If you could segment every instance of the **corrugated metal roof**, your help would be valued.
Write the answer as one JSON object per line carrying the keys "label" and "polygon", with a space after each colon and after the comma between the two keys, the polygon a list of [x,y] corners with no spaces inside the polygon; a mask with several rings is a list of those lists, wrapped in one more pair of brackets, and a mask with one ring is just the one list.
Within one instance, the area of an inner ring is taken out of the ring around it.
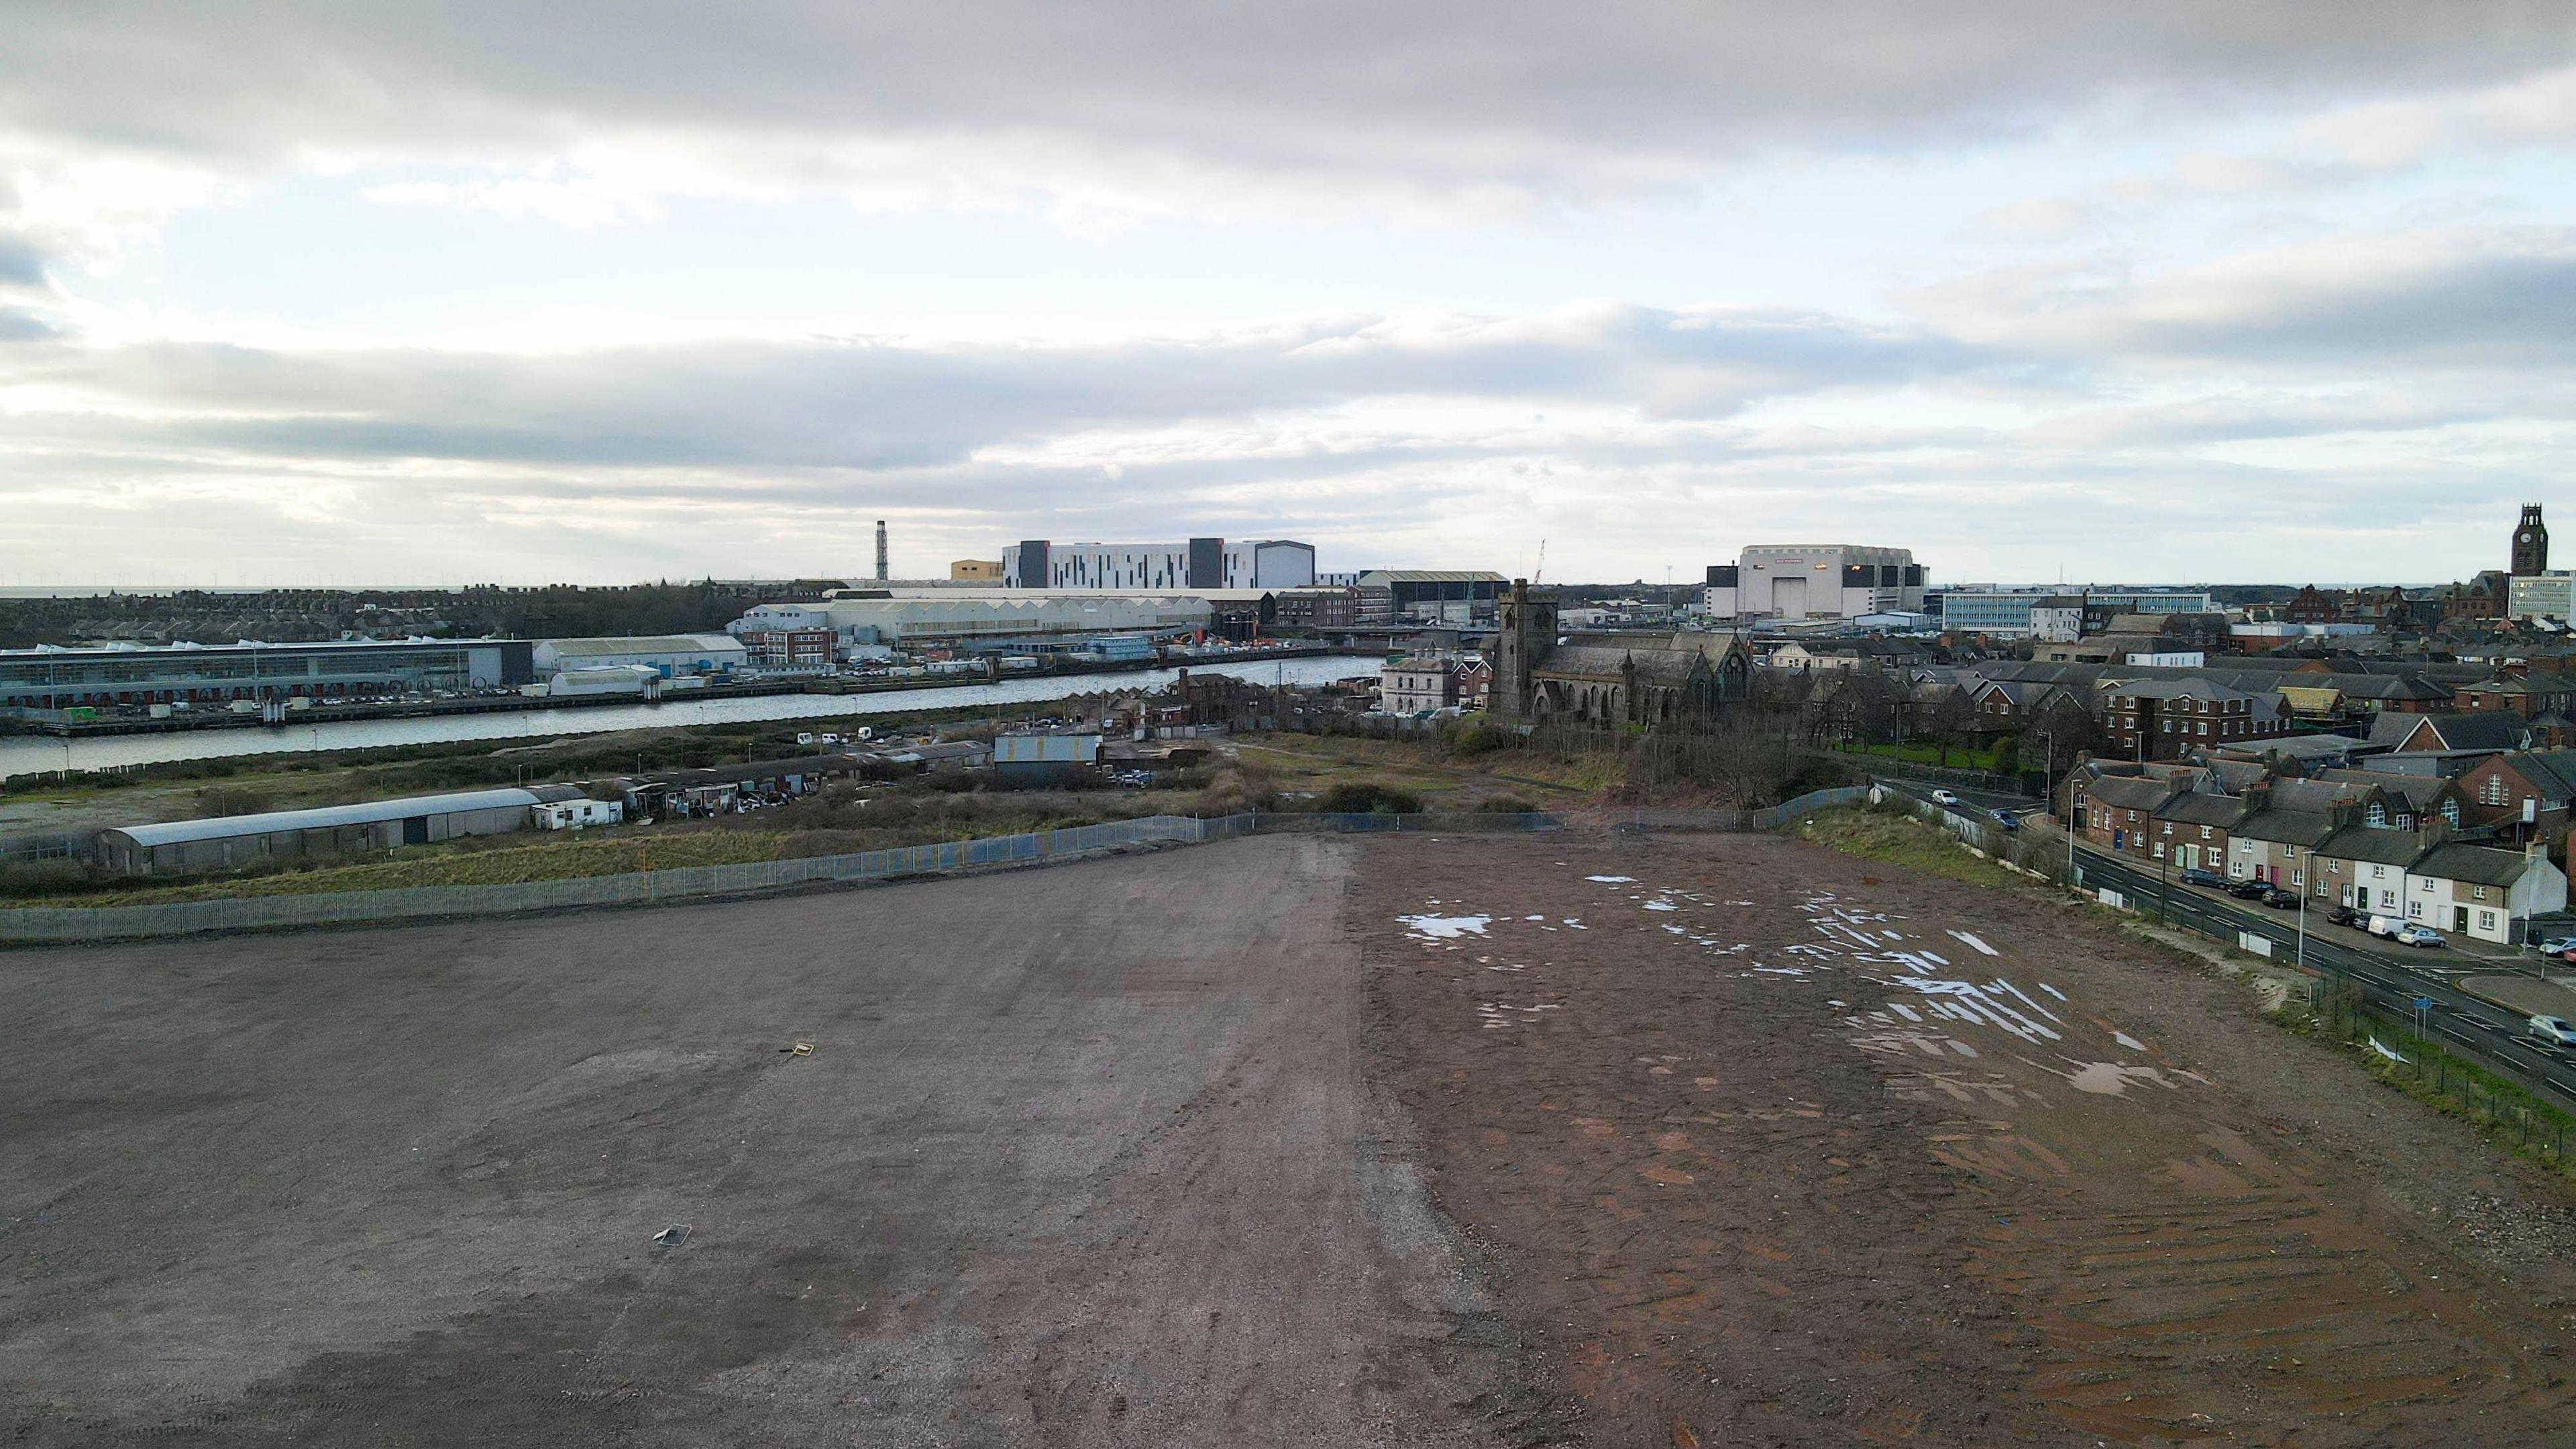
{"label": "corrugated metal roof", "polygon": [[308,809],[116,827],[107,833],[121,835],[137,845],[148,847],[178,843],[234,838],[287,831],[380,823],[412,817],[536,805],[539,799],[532,791],[516,788],[496,788]]}
{"label": "corrugated metal roof", "polygon": [[730,636],[718,633],[691,635],[569,638],[541,641],[558,657],[616,656],[629,654],[714,652],[731,653],[744,651],[746,646]]}

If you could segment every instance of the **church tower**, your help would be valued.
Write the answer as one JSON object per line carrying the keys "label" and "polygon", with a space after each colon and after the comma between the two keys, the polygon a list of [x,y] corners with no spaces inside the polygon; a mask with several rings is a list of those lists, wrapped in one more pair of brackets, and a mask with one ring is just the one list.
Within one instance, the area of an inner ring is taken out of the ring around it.
{"label": "church tower", "polygon": [[1545,660],[1554,647],[1557,624],[1557,605],[1553,599],[1534,596],[1526,580],[1515,579],[1499,605],[1495,663],[1487,712],[1500,722],[1521,723],[1530,721],[1534,694],[1530,673]]}
{"label": "church tower", "polygon": [[2511,574],[2515,576],[2537,575],[2547,571],[2548,535],[2542,520],[2542,507],[2537,504],[2523,505],[2520,521],[2513,538]]}

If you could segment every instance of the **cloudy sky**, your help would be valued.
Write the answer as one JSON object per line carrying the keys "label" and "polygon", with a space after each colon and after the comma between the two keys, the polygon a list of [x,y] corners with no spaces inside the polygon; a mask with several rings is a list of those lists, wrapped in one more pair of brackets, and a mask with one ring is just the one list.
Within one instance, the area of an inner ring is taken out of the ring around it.
{"label": "cloudy sky", "polygon": [[898,573],[931,573],[1014,540],[1290,535],[1316,541],[1326,566],[1483,566],[1574,579],[1686,578],[1750,542],[1824,540],[1911,545],[1941,580],[2435,580],[2501,565],[2515,507],[2576,480],[2576,3],[2253,0],[1535,4],[960,0],[905,6],[810,1],[200,5],[12,0],[0,54],[0,584],[535,581],[847,573],[868,568],[874,518],[892,521]]}

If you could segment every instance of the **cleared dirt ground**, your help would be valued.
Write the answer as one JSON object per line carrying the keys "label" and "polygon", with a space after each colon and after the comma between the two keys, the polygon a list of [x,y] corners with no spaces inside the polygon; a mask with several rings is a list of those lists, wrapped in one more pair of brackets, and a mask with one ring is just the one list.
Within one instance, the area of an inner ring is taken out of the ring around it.
{"label": "cleared dirt ground", "polygon": [[1468,1407],[1510,1362],[1412,1173],[1371,1120],[1360,1092],[1358,955],[1338,923],[1349,849],[1323,839],[1273,839],[954,882],[687,909],[0,956],[0,1442],[46,1445],[1427,1444],[1478,1442],[1508,1393]]}
{"label": "cleared dirt ground", "polygon": [[2246,1012],[2217,986],[2070,905],[1923,877],[1771,837],[1659,837],[1624,845],[1490,837],[1372,842],[1353,894],[1353,919],[1365,931],[1385,1085],[1419,1125],[1436,1198],[1501,1265],[1499,1296],[1571,1427],[1603,1444],[2007,1443],[2562,1444],[2576,1440],[2576,1397],[2564,1375],[2576,1242],[2564,1190],[2476,1151],[2454,1129]]}
{"label": "cleared dirt ground", "polygon": [[0,1443],[235,1445],[1056,1445],[2568,1444],[2576,1432],[2562,1346],[2576,1308],[2576,1215],[2566,1194],[2245,1011],[2230,992],[2072,905],[1913,875],[1772,837],[1283,837],[968,880],[669,910],[0,956]]}

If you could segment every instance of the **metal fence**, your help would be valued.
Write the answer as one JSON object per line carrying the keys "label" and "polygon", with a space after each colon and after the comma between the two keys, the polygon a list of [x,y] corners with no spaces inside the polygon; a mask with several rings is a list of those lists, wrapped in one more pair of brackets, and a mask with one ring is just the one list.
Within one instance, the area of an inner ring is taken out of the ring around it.
{"label": "metal fence", "polygon": [[633,904],[754,892],[814,883],[895,879],[974,867],[1025,862],[1143,844],[1194,843],[1249,833],[1254,819],[1246,814],[1212,818],[1159,816],[1058,830],[800,859],[696,867],[501,885],[430,886],[387,890],[263,896],[115,907],[31,907],[0,910],[0,944],[51,944],[369,921],[506,914],[571,907]]}
{"label": "metal fence", "polygon": [[1747,815],[1750,826],[1757,830],[1776,830],[1793,821],[1826,809],[1849,807],[1867,802],[1870,796],[1869,787],[1851,786],[1823,789],[1793,798],[1776,806],[1753,810]]}

